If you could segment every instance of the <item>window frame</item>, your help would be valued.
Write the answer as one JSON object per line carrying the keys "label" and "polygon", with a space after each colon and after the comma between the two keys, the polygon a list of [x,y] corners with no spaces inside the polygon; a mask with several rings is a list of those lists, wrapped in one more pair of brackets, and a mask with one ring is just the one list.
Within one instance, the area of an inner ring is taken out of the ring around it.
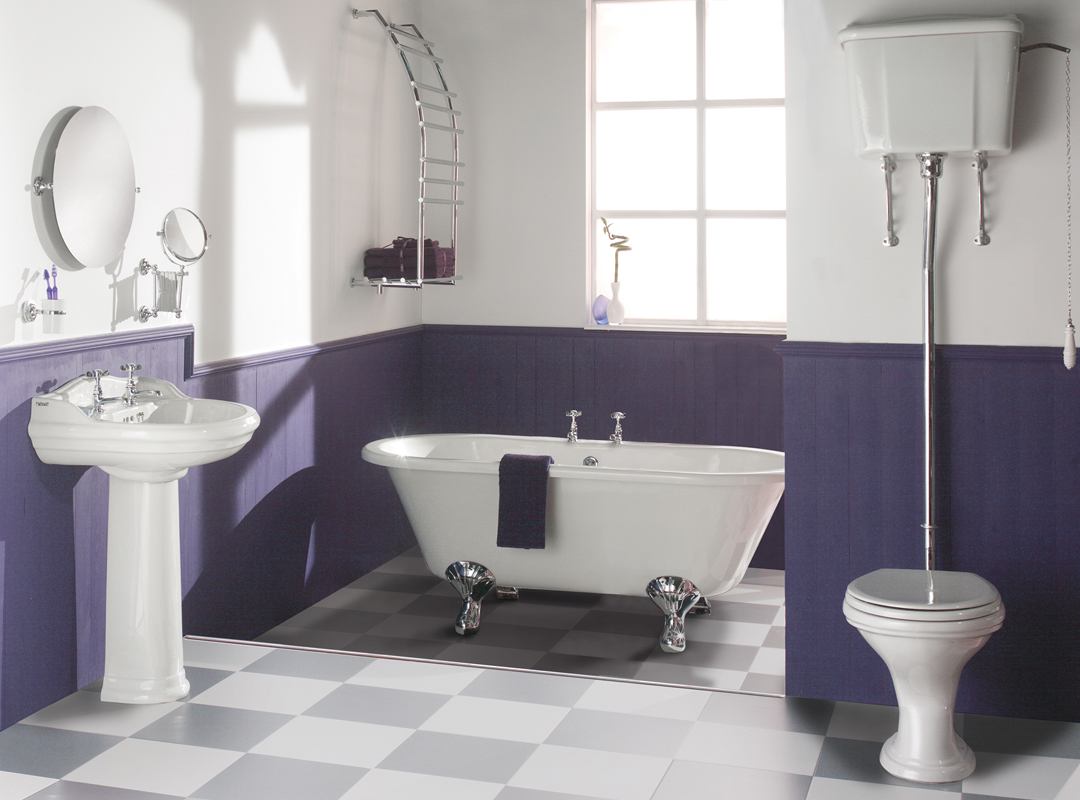
{"label": "window frame", "polygon": [[[586,0],[587,6],[588,113],[587,120],[588,150],[587,220],[587,328],[675,330],[784,334],[787,329],[786,312],[784,322],[711,320],[707,316],[707,219],[786,219],[786,210],[711,210],[706,208],[706,113],[708,109],[724,108],[786,107],[786,97],[712,100],[706,99],[706,66],[705,62],[707,0],[695,0],[696,46],[695,77],[696,89],[695,98],[690,100],[599,102],[596,98],[596,18],[598,6],[615,3],[652,2],[657,0]],[[621,326],[598,325],[592,318],[592,302],[603,291],[598,287],[597,274],[598,229],[601,217],[612,219],[679,219],[695,221],[697,234],[696,295],[696,319],[678,319],[628,318]],[[613,209],[601,209],[596,207],[596,119],[598,110],[694,109],[696,114],[697,158],[696,208],[688,211],[660,211]]]}

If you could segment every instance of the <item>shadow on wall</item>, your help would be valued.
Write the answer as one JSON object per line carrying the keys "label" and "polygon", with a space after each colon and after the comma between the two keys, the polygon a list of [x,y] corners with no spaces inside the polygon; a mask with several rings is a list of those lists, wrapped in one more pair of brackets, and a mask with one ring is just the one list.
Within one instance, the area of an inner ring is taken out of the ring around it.
{"label": "shadow on wall", "polygon": [[[213,544],[204,569],[183,600],[184,620],[199,620],[198,634],[234,639],[251,639],[305,608],[305,580],[310,568],[309,553],[319,502],[319,473],[315,467],[307,467],[290,476],[264,497],[233,530]],[[242,608],[245,613],[234,613]]]}
{"label": "shadow on wall", "polygon": [[0,710],[0,727],[5,727],[78,689],[75,658],[58,658],[56,654],[76,652],[76,608],[71,596],[75,583],[75,536],[73,490],[88,467],[44,465],[38,458],[27,433],[31,405],[29,398],[0,420],[0,440],[4,466],[0,474],[0,496],[10,499],[4,508],[9,522],[0,528],[0,688],[3,704]]}

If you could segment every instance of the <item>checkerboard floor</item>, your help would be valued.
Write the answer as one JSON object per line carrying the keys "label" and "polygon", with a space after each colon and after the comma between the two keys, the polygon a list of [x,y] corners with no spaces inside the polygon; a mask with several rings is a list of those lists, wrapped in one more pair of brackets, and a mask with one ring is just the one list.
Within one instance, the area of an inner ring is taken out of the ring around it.
{"label": "checkerboard floor", "polygon": [[462,601],[447,580],[431,574],[416,547],[257,638],[262,642],[371,654],[411,657],[493,667],[512,667],[564,674],[615,678],[780,696],[784,695],[784,572],[752,568],[736,588],[711,600],[712,615],[687,618],[687,649],[681,654],[663,653],[658,645],[664,616],[649,598],[521,589],[518,601],[500,601],[492,593],[482,603],[481,624],[477,635],[462,637],[452,629]]}
{"label": "checkerboard floor", "polygon": [[896,708],[753,695],[241,643],[187,639],[184,653],[192,692],[184,701],[144,706],[102,703],[98,689],[87,687],[0,733],[0,796],[7,800],[358,800],[370,798],[477,800],[692,800],[721,797],[730,800],[931,800],[944,792],[963,800],[994,798],[1048,800],[1080,797],[1080,725],[957,715],[957,727],[977,754],[977,772],[961,783],[929,786],[906,783],[884,773],[877,760],[881,742],[897,728]]}

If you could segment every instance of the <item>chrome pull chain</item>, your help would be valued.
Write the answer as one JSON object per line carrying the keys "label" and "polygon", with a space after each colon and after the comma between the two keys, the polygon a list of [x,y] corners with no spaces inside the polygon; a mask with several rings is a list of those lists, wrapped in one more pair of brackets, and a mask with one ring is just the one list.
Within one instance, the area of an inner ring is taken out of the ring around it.
{"label": "chrome pull chain", "polygon": [[974,159],[972,163],[972,168],[976,170],[977,175],[979,218],[978,233],[973,242],[978,246],[984,246],[990,244],[990,238],[986,235],[985,230],[984,198],[983,181],[983,173],[987,166],[987,161],[984,153],[977,150],[974,154]]}
{"label": "chrome pull chain", "polygon": [[1072,369],[1076,363],[1075,329],[1072,319],[1072,248],[1071,229],[1072,225],[1071,212],[1071,148],[1070,55],[1066,50],[1065,61],[1065,118],[1066,140],[1066,255],[1067,277],[1067,322],[1063,362],[1067,369]]}

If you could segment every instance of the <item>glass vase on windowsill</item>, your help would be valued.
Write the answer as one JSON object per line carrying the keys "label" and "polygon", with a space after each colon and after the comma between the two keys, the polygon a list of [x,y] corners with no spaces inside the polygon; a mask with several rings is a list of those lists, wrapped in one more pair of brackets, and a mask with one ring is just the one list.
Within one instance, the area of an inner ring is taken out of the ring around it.
{"label": "glass vase on windowsill", "polygon": [[610,225],[605,218],[601,217],[604,232],[611,241],[610,246],[615,249],[615,263],[614,280],[611,284],[612,292],[612,297],[607,306],[607,319],[609,324],[618,325],[625,320],[625,308],[620,298],[619,265],[619,253],[633,249],[626,244],[628,237],[614,234],[610,231]]}

